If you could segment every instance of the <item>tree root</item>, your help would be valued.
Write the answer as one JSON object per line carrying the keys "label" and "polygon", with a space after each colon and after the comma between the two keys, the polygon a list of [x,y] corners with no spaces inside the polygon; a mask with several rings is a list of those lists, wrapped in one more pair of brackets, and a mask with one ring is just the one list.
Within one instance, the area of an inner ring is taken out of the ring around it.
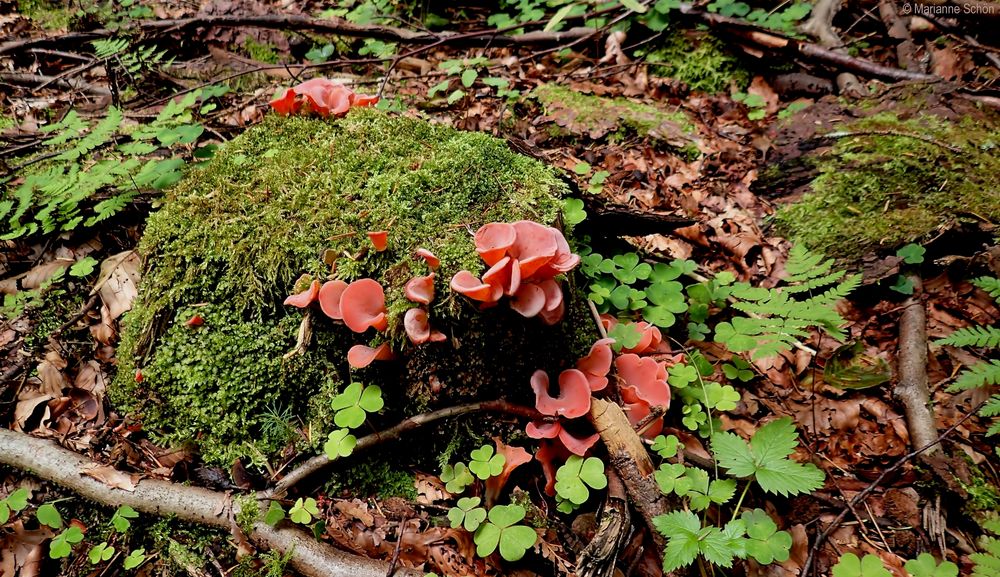
{"label": "tree root", "polygon": [[[29,472],[40,478],[67,488],[88,499],[110,506],[128,505],[138,511],[159,516],[173,516],[182,520],[232,531],[241,506],[229,494],[152,479],[144,479],[135,483],[132,490],[113,487],[85,474],[87,470],[105,467],[78,454],[47,441],[5,429],[0,429],[0,463]],[[384,577],[390,568],[387,563],[343,552],[326,543],[318,541],[311,535],[284,522],[275,528],[257,520],[248,536],[257,545],[290,555],[289,566],[306,577]],[[405,577],[422,577],[424,572],[400,568],[395,574]]]}

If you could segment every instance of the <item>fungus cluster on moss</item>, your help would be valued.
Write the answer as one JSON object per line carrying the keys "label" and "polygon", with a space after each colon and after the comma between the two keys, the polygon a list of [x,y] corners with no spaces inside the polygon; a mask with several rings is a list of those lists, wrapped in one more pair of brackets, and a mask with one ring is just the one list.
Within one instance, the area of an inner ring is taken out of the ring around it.
{"label": "fungus cluster on moss", "polygon": [[[489,222],[533,221],[549,224],[557,222],[564,186],[547,166],[511,151],[504,142],[483,134],[461,132],[414,119],[393,117],[370,108],[353,110],[336,121],[272,116],[225,146],[209,164],[194,171],[168,194],[161,208],[151,216],[139,248],[148,265],[134,310],[127,315],[119,353],[120,371],[110,391],[113,403],[143,415],[147,429],[163,431],[165,441],[188,437],[199,441],[209,459],[220,463],[239,452],[262,460],[275,445],[255,447],[270,408],[261,393],[295,401],[277,409],[310,422],[309,412],[325,405],[315,397],[346,377],[348,348],[389,342],[399,351],[408,340],[403,317],[415,304],[428,313],[433,328],[461,338],[463,364],[430,349],[407,361],[406,369],[416,381],[438,371],[457,395],[469,381],[462,371],[478,371],[486,375],[480,387],[502,377],[491,365],[501,361],[503,347],[522,347],[527,340],[543,338],[536,329],[510,325],[505,315],[490,315],[481,322],[466,300],[453,297],[446,284],[456,272],[482,266],[471,231]],[[384,290],[385,331],[372,343],[358,343],[358,337],[317,315],[310,349],[324,361],[306,370],[298,360],[281,358],[294,348],[301,311],[281,305],[304,272],[319,280],[330,276],[331,264],[343,285],[307,284],[303,302],[334,303],[359,278],[375,279]],[[268,348],[243,348],[239,358],[198,353],[198,339],[230,334],[229,326],[251,326],[254,333],[274,337]],[[179,403],[169,412],[158,405],[177,390],[199,400],[199,418],[190,417]],[[542,351],[530,346],[527,356],[534,366],[550,365],[566,351]],[[229,362],[271,368],[276,372],[236,379]],[[427,397],[398,390],[402,412],[418,410]],[[389,231],[384,250],[375,250],[369,231]],[[197,328],[179,326],[196,313],[205,321]],[[206,313],[207,309],[226,311],[226,324]],[[488,351],[477,340],[493,343],[500,350]],[[439,295],[426,304],[418,302],[432,291]],[[212,306],[192,311],[186,307],[202,303]],[[142,369],[143,383],[135,383],[136,370]],[[585,310],[569,312],[585,318]]]}

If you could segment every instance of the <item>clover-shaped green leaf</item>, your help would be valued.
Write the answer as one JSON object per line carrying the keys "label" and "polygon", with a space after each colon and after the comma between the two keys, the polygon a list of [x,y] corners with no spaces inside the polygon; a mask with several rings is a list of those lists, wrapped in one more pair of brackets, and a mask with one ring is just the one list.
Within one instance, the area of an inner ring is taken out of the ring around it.
{"label": "clover-shaped green leaf", "polygon": [[299,498],[293,505],[289,512],[289,517],[293,522],[304,525],[310,523],[314,517],[319,517],[319,512],[316,500],[312,498]]}
{"label": "clover-shaped green leaf", "polygon": [[54,537],[50,543],[49,557],[55,559],[68,557],[72,549],[72,545],[82,541],[84,536],[82,530],[76,525],[72,525]]}
{"label": "clover-shaped green leaf", "polygon": [[499,475],[502,471],[505,463],[505,456],[498,454],[494,454],[494,447],[485,445],[471,452],[471,458],[468,467],[479,479],[485,480],[491,477]]}
{"label": "clover-shaped green leaf", "polygon": [[5,501],[12,511],[18,512],[26,508],[28,500],[29,494],[28,490],[24,488],[19,488],[6,497],[4,501]]}
{"label": "clover-shaped green leaf", "polygon": [[7,523],[10,517],[11,510],[9,506],[5,500],[0,500],[0,525]]}
{"label": "clover-shaped green leaf", "polygon": [[281,504],[276,501],[271,501],[270,505],[264,516],[264,522],[272,527],[275,526],[286,517],[286,513]]}
{"label": "clover-shaped green leaf", "polygon": [[563,216],[565,223],[571,226],[578,224],[584,220],[587,215],[584,206],[583,200],[576,198],[568,198],[563,201]]}
{"label": "clover-shaped green leaf", "polygon": [[658,263],[653,266],[648,279],[651,284],[658,284],[673,281],[680,277],[683,273],[681,266],[676,265],[680,261],[674,261],[674,263],[668,264],[662,263]]}
{"label": "clover-shaped green leaf", "polygon": [[949,561],[944,561],[938,564],[934,556],[928,553],[922,553],[916,559],[906,561],[904,565],[905,570],[913,577],[957,577],[958,573],[958,569],[957,565]]}
{"label": "clover-shaped green leaf", "polygon": [[738,356],[734,356],[730,363],[726,363],[722,365],[723,372],[727,379],[732,380],[737,380],[744,382],[751,380],[754,376],[749,364],[745,360]]}
{"label": "clover-shaped green leaf", "polygon": [[677,389],[682,389],[698,380],[698,370],[693,366],[680,363],[675,365],[668,370],[668,383],[673,387]]}
{"label": "clover-shaped green leaf", "polygon": [[896,256],[901,257],[906,264],[918,264],[923,263],[926,250],[923,246],[914,243],[910,243],[897,250]]}
{"label": "clover-shaped green leaf", "polygon": [[130,519],[138,518],[139,514],[134,509],[127,505],[123,505],[116,510],[111,519],[110,523],[117,532],[124,533],[128,531],[131,525]]}
{"label": "clover-shaped green leaf", "polygon": [[895,284],[889,287],[892,290],[905,295],[913,295],[915,287],[913,281],[909,278],[902,275],[897,276]]}
{"label": "clover-shaped green leaf", "polygon": [[516,505],[494,506],[488,513],[488,521],[481,524],[473,537],[477,547],[477,555],[484,558],[499,549],[502,558],[508,561],[516,561],[521,559],[527,550],[533,546],[537,539],[537,533],[531,527],[516,524],[525,517],[525,511],[523,507]]}
{"label": "clover-shaped green leaf", "polygon": [[708,419],[708,415],[704,412],[700,403],[696,401],[692,403],[686,404],[682,407],[682,423],[690,430],[697,430],[700,425],[707,423]]}
{"label": "clover-shaped green leaf", "polygon": [[62,527],[63,521],[59,512],[53,504],[46,503],[38,507],[35,515],[40,523],[54,529],[58,529]]}
{"label": "clover-shaped green leaf", "polygon": [[344,391],[336,396],[332,402],[332,407],[336,412],[334,421],[337,426],[350,429],[360,426],[366,418],[366,413],[372,413],[381,410],[384,405],[380,387],[374,386],[365,387],[363,384],[355,382],[350,384]]}
{"label": "clover-shaped green leaf", "polygon": [[571,455],[567,460],[558,470],[556,476],[555,490],[560,497],[571,502],[576,505],[582,504],[588,500],[589,496],[588,486],[594,489],[604,489],[607,485],[607,478],[604,472],[604,464],[599,458],[591,457],[585,459],[576,455]]}
{"label": "clover-shaped green leaf", "polygon": [[647,306],[645,299],[645,292],[623,284],[615,287],[608,296],[608,300],[616,309],[624,311],[640,310]]}
{"label": "clover-shaped green leaf", "polygon": [[747,539],[746,546],[747,554],[754,558],[759,564],[766,565],[776,561],[783,562],[789,558],[789,553],[792,543],[792,536],[786,531],[778,531],[777,526],[768,514],[761,509],[743,512],[741,517],[746,527]]}
{"label": "clover-shaped green leaf", "polygon": [[618,351],[624,348],[632,348],[638,345],[642,338],[642,332],[635,323],[627,322],[622,322],[615,325],[608,333],[609,337],[615,339],[615,342],[611,345],[614,350]]}
{"label": "clover-shaped green leaf", "polygon": [[686,478],[690,479],[690,488],[687,493],[691,509],[697,511],[707,509],[712,503],[721,504],[728,502],[735,493],[736,481],[732,479],[722,479],[710,480],[707,472],[701,469],[687,468],[684,473]]}
{"label": "clover-shaped green leaf", "polygon": [[693,341],[704,341],[710,332],[710,330],[707,324],[699,322],[689,322],[687,326],[688,338]]}
{"label": "clover-shaped green leaf", "polygon": [[591,176],[587,191],[593,194],[598,194],[603,190],[603,186],[606,180],[610,176],[610,172],[605,170],[601,170],[596,172]]}
{"label": "clover-shaped green leaf", "polygon": [[668,495],[673,492],[680,497],[686,496],[691,489],[693,484],[692,479],[685,475],[687,469],[684,465],[676,463],[663,463],[654,473],[654,479],[664,495]]}
{"label": "clover-shaped green leaf", "polygon": [[699,395],[703,396],[702,400],[707,407],[721,411],[728,411],[734,409],[741,399],[741,395],[735,388],[730,385],[724,385],[714,382],[705,383],[704,391],[695,390]]}
{"label": "clover-shaped green leaf", "polygon": [[674,457],[677,454],[679,445],[679,439],[673,435],[658,435],[653,441],[651,448],[656,453],[662,458],[666,459]]}
{"label": "clover-shaped green leaf", "polygon": [[92,547],[88,553],[88,558],[93,565],[96,565],[104,561],[108,561],[114,555],[115,551],[114,547],[110,545],[105,541]]}
{"label": "clover-shaped green leaf", "polygon": [[329,435],[328,439],[324,445],[324,451],[329,460],[335,460],[341,457],[349,456],[353,451],[357,443],[357,438],[350,433],[348,429],[343,428],[332,431]]}
{"label": "clover-shaped green leaf", "polygon": [[460,499],[459,500],[456,507],[452,507],[447,514],[452,528],[457,528],[461,527],[470,532],[475,532],[482,523],[487,517],[487,513],[485,509],[479,506],[482,503],[480,497],[469,497]]}
{"label": "clover-shaped green leaf", "polygon": [[446,489],[449,493],[458,494],[465,490],[467,486],[473,483],[475,479],[467,466],[463,463],[459,462],[454,465],[445,465],[440,476],[441,480],[446,483]]}
{"label": "clover-shaped green leaf", "polygon": [[146,559],[145,551],[144,548],[138,548],[127,555],[123,562],[123,567],[127,570],[134,569],[143,563]]}
{"label": "clover-shaped green leaf", "polygon": [[631,252],[613,256],[613,259],[618,268],[612,274],[621,282],[627,285],[631,285],[638,280],[644,280],[648,278],[652,270],[652,266],[647,263],[640,262],[640,258],[638,254]]}
{"label": "clover-shaped green leaf", "polygon": [[847,553],[842,555],[837,564],[832,567],[832,577],[891,577],[891,573],[885,568],[880,558],[876,555],[866,554],[861,560],[853,553]]}

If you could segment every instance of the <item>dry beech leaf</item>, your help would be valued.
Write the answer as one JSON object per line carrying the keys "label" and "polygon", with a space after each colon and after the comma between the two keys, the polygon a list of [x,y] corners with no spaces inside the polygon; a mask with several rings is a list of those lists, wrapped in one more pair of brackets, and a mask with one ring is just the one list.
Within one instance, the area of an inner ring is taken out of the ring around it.
{"label": "dry beech leaf", "polygon": [[111,311],[107,305],[102,305],[100,310],[101,312],[101,321],[96,324],[90,325],[89,329],[93,337],[99,342],[104,345],[110,345],[117,335],[114,320],[111,315]]}
{"label": "dry beech leaf", "polygon": [[140,476],[136,474],[130,475],[117,470],[112,467],[104,465],[89,465],[83,468],[82,473],[95,479],[110,487],[124,490],[130,492],[134,492],[136,483],[138,483]]}
{"label": "dry beech leaf", "polygon": [[48,395],[42,395],[20,401],[15,405],[14,418],[14,431],[25,432],[35,429],[40,422],[47,421],[50,417],[49,411],[47,403],[55,397]]}
{"label": "dry beech leaf", "polygon": [[139,272],[141,260],[136,251],[130,250],[111,256],[102,262],[100,275],[91,294],[99,294],[104,304],[109,310],[109,315],[112,320],[119,318],[123,313],[131,309],[132,304],[138,293],[138,286],[141,276]]}
{"label": "dry beech leaf", "polygon": [[41,575],[41,568],[43,560],[47,557],[47,548],[41,545],[54,536],[54,531],[44,526],[34,530],[26,530],[19,519],[11,523],[10,527],[13,531],[0,540],[0,577],[36,577]]}
{"label": "dry beech leaf", "polygon": [[38,365],[37,372],[42,384],[40,392],[54,397],[61,396],[63,389],[70,386],[69,379],[62,373],[62,369],[66,369],[67,363],[61,357],[57,351],[49,351],[46,355],[44,360]]}
{"label": "dry beech leaf", "polygon": [[[74,263],[74,259],[56,259],[38,265],[21,275],[0,281],[0,294],[15,294],[21,290],[30,290],[38,288],[41,284],[47,280],[60,268],[67,269]],[[20,287],[17,285],[20,279]]]}

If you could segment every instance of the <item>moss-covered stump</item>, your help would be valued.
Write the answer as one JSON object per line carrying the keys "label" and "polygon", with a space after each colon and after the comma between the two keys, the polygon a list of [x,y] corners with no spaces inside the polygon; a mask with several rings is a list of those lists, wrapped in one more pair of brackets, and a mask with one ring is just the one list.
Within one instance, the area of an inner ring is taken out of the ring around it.
{"label": "moss-covered stump", "polygon": [[774,219],[778,232],[830,255],[852,260],[870,253],[894,249],[901,245],[930,239],[950,230],[992,229],[1000,220],[1000,114],[953,93],[907,86],[849,106],[830,96],[784,122],[774,136],[775,150],[756,185],[758,193],[781,202]]}
{"label": "moss-covered stump", "polygon": [[[212,161],[183,180],[150,218],[139,248],[147,264],[136,305],[127,316],[119,353],[120,370],[111,392],[113,402],[139,415],[146,427],[166,442],[197,441],[207,462],[226,463],[241,455],[262,461],[292,443],[317,445],[331,425],[329,401],[345,382],[360,381],[381,385],[386,399],[385,422],[438,405],[476,398],[504,397],[530,401],[529,375],[536,367],[553,369],[573,361],[591,338],[585,304],[573,297],[566,320],[553,328],[515,314],[505,304],[482,313],[447,287],[452,274],[464,268],[480,275],[485,269],[473,246],[472,232],[486,222],[528,219],[552,225],[558,221],[564,187],[548,167],[511,151],[502,140],[363,109],[336,121],[271,118],[224,146]],[[280,305],[304,272],[319,278],[375,278],[385,287],[390,320],[386,334],[356,334],[318,314],[312,315],[312,334],[306,354],[284,358],[294,347],[303,312]],[[412,347],[403,335],[402,315],[412,304],[401,290],[407,279],[430,272],[427,263],[413,254],[419,246],[430,250],[442,260],[435,281],[437,295],[430,308],[431,324],[449,336],[448,341]],[[344,355],[349,346],[389,340],[401,359],[351,374]],[[388,249],[375,252],[365,232],[389,230]],[[573,326],[583,327],[580,336],[570,334]]]}

